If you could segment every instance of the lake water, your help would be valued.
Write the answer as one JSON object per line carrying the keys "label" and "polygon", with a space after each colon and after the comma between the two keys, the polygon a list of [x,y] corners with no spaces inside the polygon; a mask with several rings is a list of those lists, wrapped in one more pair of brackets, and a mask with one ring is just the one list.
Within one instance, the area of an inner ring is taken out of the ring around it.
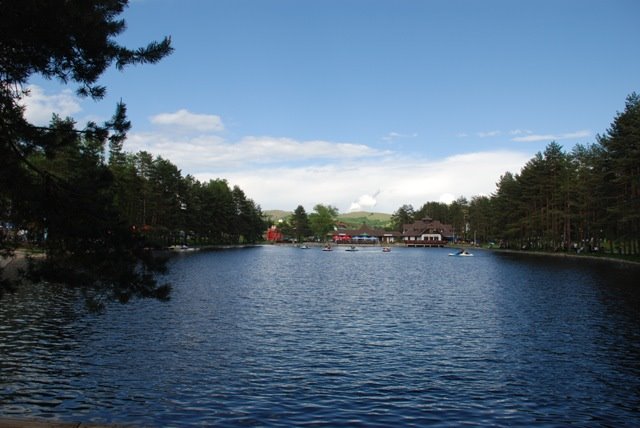
{"label": "lake water", "polygon": [[517,256],[477,250],[474,257],[449,257],[447,249],[395,249],[384,254],[379,247],[352,252],[265,246],[251,249],[183,254],[171,260],[168,278],[175,286],[171,302],[143,301],[110,305],[104,314],[87,314],[69,291],[30,287],[0,300],[0,416],[159,426],[344,426],[567,426],[638,426],[640,414],[640,270],[628,265],[561,258]]}

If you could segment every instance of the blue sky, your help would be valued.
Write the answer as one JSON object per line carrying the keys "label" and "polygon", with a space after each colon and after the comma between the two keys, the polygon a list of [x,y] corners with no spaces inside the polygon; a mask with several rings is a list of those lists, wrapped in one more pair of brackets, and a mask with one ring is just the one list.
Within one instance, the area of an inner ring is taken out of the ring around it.
{"label": "blue sky", "polygon": [[100,82],[108,87],[108,96],[100,102],[75,98],[71,89],[34,77],[31,98],[25,101],[30,119],[45,123],[53,110],[73,116],[82,125],[87,119],[107,120],[113,113],[117,100],[125,101],[133,127],[124,150],[135,152],[143,149],[171,160],[182,172],[203,180],[222,177],[239,186],[264,209],[294,210],[301,203],[309,213],[317,202],[336,206],[341,212],[360,209],[391,213],[404,203],[418,208],[426,202],[492,193],[501,174],[507,171],[516,172],[536,153],[555,140],[569,151],[576,143],[591,143],[609,127],[617,111],[623,110],[626,95],[640,90],[640,56],[637,49],[640,38],[640,2],[633,0],[540,0],[536,1],[474,0],[308,0],[133,0],[123,16],[129,27],[118,41],[133,48],[170,34],[176,52],[158,64],[108,71]]}

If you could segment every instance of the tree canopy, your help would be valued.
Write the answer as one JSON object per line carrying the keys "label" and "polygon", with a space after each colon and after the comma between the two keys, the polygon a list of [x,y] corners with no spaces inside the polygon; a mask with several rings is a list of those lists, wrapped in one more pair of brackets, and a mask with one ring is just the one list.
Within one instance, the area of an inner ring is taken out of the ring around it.
{"label": "tree canopy", "polygon": [[[30,77],[37,75],[75,86],[79,95],[100,100],[107,90],[98,83],[100,77],[110,66],[122,70],[125,66],[157,62],[172,52],[170,37],[133,49],[121,45],[115,40],[127,27],[119,17],[128,4],[127,0],[38,0],[0,1],[0,158],[0,255],[8,256],[17,245],[35,245],[45,249],[45,257],[32,264],[31,278],[60,282],[80,289],[93,301],[118,300],[124,302],[133,297],[169,298],[170,285],[157,285],[154,274],[164,271],[164,264],[154,256],[153,249],[173,244],[254,242],[260,238],[264,226],[260,208],[237,187],[231,188],[224,179],[201,183],[189,176],[183,177],[179,169],[168,160],[143,152],[132,154],[123,152],[123,143],[130,128],[125,103],[118,103],[113,118],[102,124],[90,122],[80,129],[73,119],[54,116],[48,126],[36,126],[25,119],[23,103]],[[0,275],[0,294],[12,285]]]}
{"label": "tree canopy", "polygon": [[304,238],[308,236],[312,233],[307,213],[302,205],[298,205],[298,207],[294,211],[293,215],[291,218],[291,227],[294,234],[297,242],[302,242]]}
{"label": "tree canopy", "polygon": [[392,215],[391,220],[393,227],[395,231],[402,232],[403,225],[411,223],[416,219],[416,216],[412,205],[406,204],[396,210]]}
{"label": "tree canopy", "polygon": [[314,206],[314,212],[309,215],[309,223],[314,234],[319,240],[325,241],[328,233],[334,229],[338,213],[338,209],[330,205],[318,204]]}
{"label": "tree canopy", "polygon": [[[448,205],[435,202],[427,202],[413,214],[413,218],[431,217],[454,226],[458,238],[470,240],[474,237],[483,242],[494,242],[506,248],[561,251],[572,249],[578,251],[605,251],[637,256],[640,252],[640,96],[633,93],[627,97],[624,111],[617,113],[611,125],[604,135],[598,135],[596,143],[586,145],[578,144],[569,154],[556,142],[549,143],[543,152],[536,153],[516,175],[508,171],[498,179],[495,192],[489,196],[474,196],[471,201],[461,198]],[[405,204],[394,213],[395,223],[411,218],[409,210]]]}
{"label": "tree canopy", "polygon": [[[49,126],[41,127],[29,123],[24,115],[23,99],[28,92],[25,87],[30,77],[36,74],[68,84],[76,84],[78,95],[101,99],[107,89],[97,83],[100,77],[111,64],[120,69],[132,64],[155,63],[172,51],[169,37],[133,50],[123,46],[114,39],[126,29],[124,20],[117,19],[127,5],[127,1],[100,0],[84,1],[53,0],[45,2],[33,0],[4,1],[0,2],[0,161],[0,217],[2,228],[0,245],[5,256],[12,251],[10,231],[23,230],[40,240],[46,249],[46,258],[34,272],[34,276],[55,279],[124,301],[133,296],[167,298],[169,286],[156,286],[149,273],[162,268],[143,251],[144,245],[129,230],[113,202],[115,188],[114,175],[105,162],[104,148],[107,141],[111,141],[115,159],[128,128],[124,104],[119,105],[113,120],[102,125],[88,123],[84,129],[78,130],[73,120],[54,116]],[[3,278],[4,289],[9,285]]]}
{"label": "tree canopy", "polygon": [[0,75],[3,103],[13,104],[20,95],[21,88],[33,74],[39,74],[47,78],[55,78],[64,83],[73,82],[79,84],[78,93],[98,98],[104,97],[106,88],[96,83],[105,70],[114,63],[119,70],[129,65],[158,62],[172,51],[169,36],[158,42],[154,41],[143,47],[131,49],[117,43],[115,38],[126,29],[125,21],[118,18],[128,4],[128,0],[49,0],[45,2],[38,0],[1,0],[0,7],[3,13],[0,18]]}

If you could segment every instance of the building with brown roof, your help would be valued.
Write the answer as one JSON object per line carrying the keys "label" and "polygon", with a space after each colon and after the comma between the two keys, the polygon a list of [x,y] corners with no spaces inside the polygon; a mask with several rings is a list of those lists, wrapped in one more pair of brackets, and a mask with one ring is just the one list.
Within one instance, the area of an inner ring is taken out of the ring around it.
{"label": "building with brown roof", "polygon": [[365,224],[363,224],[357,229],[348,229],[339,227],[332,233],[332,240],[337,243],[343,243],[356,244],[369,243],[373,244],[378,243],[393,243],[402,240],[402,234],[398,232],[372,228]]}
{"label": "building with brown roof", "polygon": [[444,245],[448,241],[453,240],[453,227],[450,225],[442,223],[429,217],[425,217],[412,223],[403,225],[402,238],[407,245],[420,244]]}

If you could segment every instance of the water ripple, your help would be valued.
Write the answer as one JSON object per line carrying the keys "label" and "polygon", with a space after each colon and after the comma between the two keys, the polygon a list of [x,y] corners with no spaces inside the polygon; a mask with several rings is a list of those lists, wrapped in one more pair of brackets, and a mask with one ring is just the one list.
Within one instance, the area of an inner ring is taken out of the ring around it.
{"label": "water ripple", "polygon": [[251,250],[192,254],[174,259],[169,277],[176,287],[170,303],[144,301],[110,306],[104,315],[84,314],[79,296],[69,290],[43,285],[24,288],[0,302],[0,415],[33,416],[90,422],[137,424],[147,426],[337,426],[454,426],[615,426],[634,425],[640,415],[640,292],[636,286],[637,270],[613,266],[521,258],[484,253],[465,260],[454,260],[441,250],[398,249],[386,254],[366,248],[356,253],[308,251],[268,247]]}

